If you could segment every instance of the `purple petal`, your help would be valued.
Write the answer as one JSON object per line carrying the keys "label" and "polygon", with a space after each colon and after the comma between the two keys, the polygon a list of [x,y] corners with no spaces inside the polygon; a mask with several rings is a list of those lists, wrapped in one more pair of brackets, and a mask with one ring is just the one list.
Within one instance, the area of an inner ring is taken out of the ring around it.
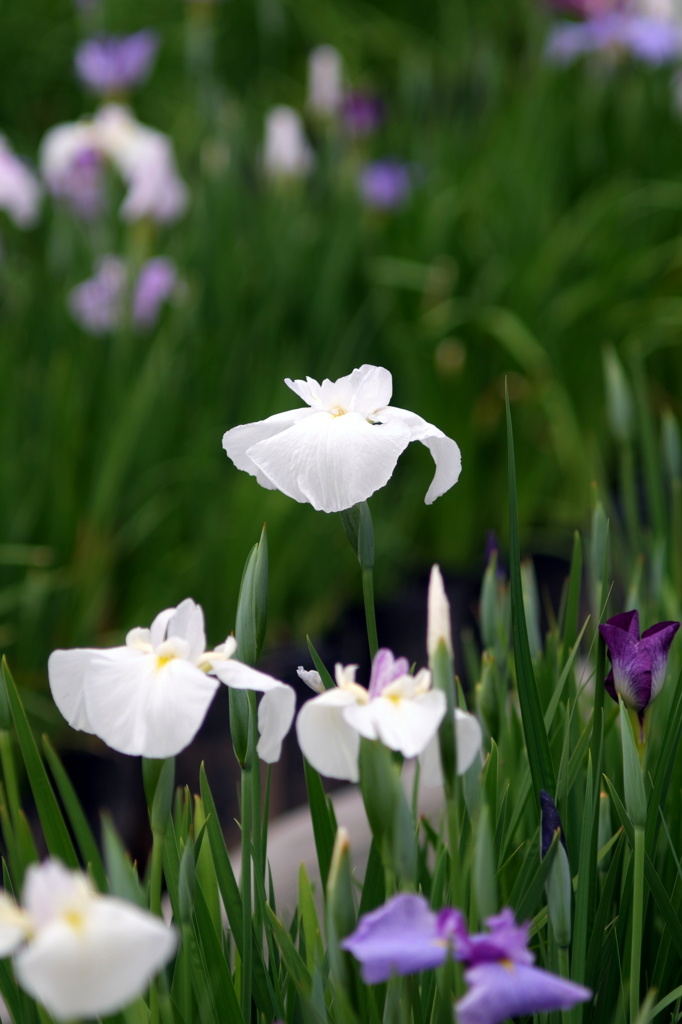
{"label": "purple petal", "polygon": [[122,324],[127,277],[126,265],[117,256],[105,255],[100,260],[94,275],[71,290],[68,300],[69,307],[73,317],[84,330],[95,335],[102,335],[117,329]]}
{"label": "purple petal", "polygon": [[568,855],[566,842],[560,817],[554,801],[548,792],[541,790],[540,793],[541,815],[541,855],[543,859],[548,852],[557,830],[559,831],[561,842]]}
{"label": "purple petal", "polygon": [[75,56],[76,72],[81,81],[93,91],[101,95],[114,94],[128,91],[141,83],[148,77],[158,49],[158,36],[152,30],[143,30],[125,37],[109,36],[87,40],[78,47]]}
{"label": "purple petal", "polygon": [[133,299],[133,323],[135,327],[142,329],[150,329],[156,324],[163,304],[173,295],[178,283],[178,275],[174,262],[164,257],[157,257],[146,261],[141,270],[135,288]]}
{"label": "purple petal", "polygon": [[590,990],[546,971],[520,963],[485,963],[469,968],[465,973],[465,980],[471,988],[456,1005],[458,1024],[500,1024],[508,1018],[529,1014],[570,1008],[576,1004],[590,999],[592,995]]}
{"label": "purple petal", "polygon": [[640,647],[646,650],[650,659],[651,669],[651,691],[650,700],[654,699],[660,691],[665,679],[669,649],[675,635],[680,626],[680,622],[662,622],[651,627],[643,633]]}
{"label": "purple petal", "polygon": [[[361,963],[363,980],[370,985],[385,981],[393,974],[405,975],[440,966],[448,959],[450,943],[440,935],[438,927],[438,917],[430,908],[426,899],[420,896],[401,894],[394,897],[381,907],[361,918],[356,931],[341,942],[341,947],[350,952]],[[449,914],[459,914],[456,910]]]}
{"label": "purple petal", "polygon": [[513,910],[506,908],[497,915],[487,918],[485,923],[491,931],[465,936],[457,947],[457,957],[472,965],[480,963],[508,960],[521,964],[533,964],[535,957],[527,948],[529,928],[529,922],[517,926]]}
{"label": "purple petal", "polygon": [[380,696],[384,689],[395,680],[404,675],[409,674],[410,666],[409,660],[403,657],[396,658],[389,649],[383,648],[378,650],[373,660],[369,686],[369,694],[371,699]]}
{"label": "purple petal", "polygon": [[367,165],[360,174],[359,183],[360,194],[367,206],[384,210],[392,210],[401,207],[406,201],[412,188],[412,176],[408,165],[394,159],[386,159],[376,161]]}
{"label": "purple petal", "polygon": [[[652,698],[652,664],[651,653],[648,646],[635,639],[634,630],[634,619],[630,625],[630,632],[618,625],[613,625],[612,620],[599,626],[600,632],[607,645],[613,668],[613,684],[616,691],[623,699],[627,705],[638,713],[644,710]],[[617,616],[616,619],[624,619],[624,616]],[[627,614],[636,616],[636,612]]]}
{"label": "purple petal", "polygon": [[608,674],[605,680],[605,686],[606,690],[612,698],[617,704],[618,700],[618,695],[615,688],[613,671],[611,670]]}
{"label": "purple petal", "polygon": [[608,619],[606,625],[611,626],[624,631],[636,640],[639,640],[639,619],[637,610],[634,610],[618,614]]}

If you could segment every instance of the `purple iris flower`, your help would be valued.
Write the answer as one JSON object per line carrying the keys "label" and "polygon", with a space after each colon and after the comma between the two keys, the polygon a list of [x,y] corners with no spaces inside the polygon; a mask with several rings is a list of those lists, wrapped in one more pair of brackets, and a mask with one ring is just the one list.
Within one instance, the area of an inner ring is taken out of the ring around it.
{"label": "purple iris flower", "polygon": [[178,285],[177,269],[173,261],[165,257],[155,257],[144,264],[137,279],[132,300],[132,319],[135,327],[141,329],[151,329],[157,322],[163,304],[171,298]]}
{"label": "purple iris flower", "polygon": [[457,909],[446,908],[437,913],[431,910],[426,899],[419,895],[398,894],[374,912],[363,915],[356,930],[341,942],[341,946],[360,961],[363,980],[370,985],[388,980],[393,974],[404,975],[439,967],[452,955],[457,936],[466,934],[466,927],[461,913]]}
{"label": "purple iris flower", "polygon": [[636,610],[614,616],[598,628],[607,646],[612,668],[605,680],[606,689],[615,701],[620,695],[627,706],[636,712],[642,728],[646,709],[659,693],[664,683],[670,646],[681,623],[672,621],[659,623],[646,630],[639,639],[639,618]]}
{"label": "purple iris flower", "polygon": [[75,64],[77,75],[84,84],[98,95],[116,95],[127,92],[146,80],[150,73],[159,46],[158,35],[151,30],[143,30],[127,36],[107,36],[86,40],[76,49]]}
{"label": "purple iris flower", "polygon": [[359,192],[366,205],[372,208],[388,211],[396,209],[404,205],[407,200],[412,189],[412,176],[410,168],[407,164],[392,158],[372,162],[363,169],[359,178]]}
{"label": "purple iris flower", "polygon": [[125,263],[114,255],[105,255],[99,261],[94,275],[71,290],[68,301],[69,308],[76,322],[87,332],[97,336],[106,334],[117,329],[122,323],[127,277]]}
{"label": "purple iris flower", "polygon": [[362,92],[353,92],[345,96],[342,105],[342,116],[345,129],[350,136],[357,138],[365,137],[375,132],[381,125],[384,119],[384,104],[380,98]]}
{"label": "purple iris flower", "polygon": [[547,58],[561,64],[569,64],[588,53],[608,51],[624,51],[652,66],[656,66],[678,59],[682,53],[682,30],[677,22],[661,19],[641,16],[621,11],[614,11],[577,23],[565,23],[557,25],[550,33],[546,49]]}

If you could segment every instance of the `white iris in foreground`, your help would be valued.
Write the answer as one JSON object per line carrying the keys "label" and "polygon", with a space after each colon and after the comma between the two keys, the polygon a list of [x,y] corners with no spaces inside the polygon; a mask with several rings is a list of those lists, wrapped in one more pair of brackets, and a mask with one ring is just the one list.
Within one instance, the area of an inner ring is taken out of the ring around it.
{"label": "white iris in foreground", "polygon": [[261,421],[232,428],[223,436],[223,447],[236,466],[254,476],[263,487],[280,491],[292,498],[326,512],[341,511],[365,500],[389,481],[400,455],[411,441],[420,441],[428,447],[436,464],[436,472],[425,499],[428,505],[456,484],[461,470],[461,457],[458,445],[440,430],[412,412],[388,405],[392,392],[392,373],[381,367],[364,365],[336,381],[295,380],[285,379],[285,383],[306,403],[306,407],[275,415]]}
{"label": "white iris in foreground", "polygon": [[[361,737],[379,741],[389,748],[399,752],[406,758],[421,757],[422,778],[426,785],[436,785],[441,781],[437,731],[446,713],[447,701],[443,691],[431,689],[431,673],[424,668],[414,676],[409,674],[409,663],[406,658],[395,658],[389,649],[380,649],[374,657],[368,690],[355,682],[356,666],[336,666],[336,686],[305,703],[298,715],[296,726],[298,741],[304,756],[315,769],[325,776],[355,782],[360,778],[358,761]],[[458,773],[464,772],[473,761],[482,741],[480,728],[474,716],[458,711],[456,719]]]}
{"label": "white iris in foreground", "polygon": [[56,650],[47,661],[50,685],[57,707],[73,728],[96,734],[112,748],[126,754],[165,759],[180,752],[192,741],[203,721],[220,682],[237,689],[252,690],[263,693],[258,712],[259,741],[256,750],[261,759],[271,764],[280,758],[282,740],[290,728],[295,710],[295,692],[291,687],[234,659],[237,641],[231,636],[214,650],[206,650],[203,610],[192,599],[186,599],[177,607],[160,612],[149,629],[136,628],[128,633],[125,646],[105,650],[95,649]]}
{"label": "white iris in foreground", "polygon": [[71,872],[55,860],[27,868],[22,894],[23,910],[7,893],[0,893],[0,957],[13,955],[17,981],[28,993],[44,1005],[52,1016],[60,1020],[91,1018],[116,1013],[142,994],[154,976],[173,956],[177,945],[176,933],[158,917],[121,899],[92,892],[87,876],[79,872]]}

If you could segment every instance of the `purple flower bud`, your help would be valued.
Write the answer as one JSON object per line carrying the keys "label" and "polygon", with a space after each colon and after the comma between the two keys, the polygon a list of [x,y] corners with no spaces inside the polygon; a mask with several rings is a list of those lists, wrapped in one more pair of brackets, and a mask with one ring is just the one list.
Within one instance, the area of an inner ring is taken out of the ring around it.
{"label": "purple flower bud", "polygon": [[106,255],[99,260],[94,275],[71,290],[68,300],[68,304],[73,317],[84,330],[94,335],[103,335],[115,330],[120,326],[123,320],[125,294],[127,282],[127,270],[124,262],[116,256]]}
{"label": "purple flower bud", "polygon": [[127,36],[108,36],[86,40],[76,49],[75,66],[78,77],[90,89],[98,95],[115,95],[127,92],[146,80],[150,73],[159,45],[158,36],[152,30],[143,30]]}
{"label": "purple flower bud", "polygon": [[639,637],[639,620],[637,611],[631,611],[614,616],[598,628],[607,646],[612,668],[605,680],[606,689],[615,701],[620,695],[627,706],[637,713],[641,724],[647,707],[659,693],[665,680],[669,649],[675,634],[680,627],[680,622],[662,622],[651,627]]}
{"label": "purple flower bud", "polygon": [[163,304],[171,298],[178,285],[178,276],[175,264],[167,257],[157,257],[147,261],[142,267],[135,286],[132,304],[132,315],[133,325],[139,329],[148,330],[155,326],[160,314]]}
{"label": "purple flower bud", "polygon": [[359,92],[354,92],[345,96],[342,105],[342,116],[345,129],[350,136],[357,138],[365,137],[375,132],[383,123],[385,114],[383,101],[375,96]]}
{"label": "purple flower bud", "polygon": [[412,189],[412,175],[408,165],[396,159],[385,159],[372,162],[362,170],[359,180],[359,192],[366,205],[372,208],[388,211],[396,209],[404,205],[407,200]]}

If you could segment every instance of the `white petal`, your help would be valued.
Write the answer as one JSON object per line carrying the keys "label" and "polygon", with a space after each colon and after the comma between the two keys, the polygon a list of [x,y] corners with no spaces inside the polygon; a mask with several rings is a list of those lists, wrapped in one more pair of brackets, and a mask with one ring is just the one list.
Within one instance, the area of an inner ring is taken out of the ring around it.
{"label": "white petal", "polygon": [[75,906],[81,906],[89,901],[93,890],[85,873],[68,869],[58,860],[48,859],[38,864],[31,864],[27,869],[22,890],[22,903],[37,928],[44,926],[66,909]]}
{"label": "white petal", "polygon": [[336,688],[305,702],[296,719],[297,738],[302,752],[312,767],[327,777],[355,782],[359,780],[358,758],[360,741],[359,734],[344,720],[344,711],[356,702],[357,698],[355,694]]}
{"label": "white petal", "polygon": [[410,441],[419,441],[428,447],[436,465],[436,472],[425,497],[425,503],[430,504],[453,486],[457,481],[461,472],[461,452],[455,441],[448,437],[439,429],[426,421],[421,417],[407,410],[389,406],[381,415],[382,421],[391,422],[397,419],[409,427],[411,432]]}
{"label": "white petal", "polygon": [[167,637],[167,631],[168,625],[176,612],[176,608],[169,608],[160,612],[153,621],[150,630],[150,641],[153,647],[160,645]]}
{"label": "white petal", "polygon": [[178,605],[167,626],[167,636],[180,638],[187,641],[189,648],[188,659],[194,663],[198,661],[199,657],[205,652],[206,644],[203,609],[191,599],[187,598]]}
{"label": "white petal", "polygon": [[157,656],[124,649],[122,653],[107,657],[102,653],[92,661],[87,675],[85,688],[87,713],[94,732],[114,749],[127,754],[158,758],[173,756],[188,746],[200,728],[218,685],[217,681],[186,661],[174,657],[160,668]]}
{"label": "white petal", "polygon": [[450,606],[445,591],[442,575],[438,565],[434,565],[431,572],[428,593],[427,638],[427,650],[429,659],[433,658],[440,641],[443,640],[448,651],[453,654]]}
{"label": "white petal", "polygon": [[308,687],[318,694],[322,694],[326,688],[318,671],[314,670],[307,670],[302,666],[297,667],[297,675]]}
{"label": "white petal", "polygon": [[251,447],[248,454],[262,472],[279,490],[298,501],[308,501],[315,509],[330,512],[340,511],[366,499],[385,484],[391,476],[399,456],[410,441],[410,429],[399,418],[383,426],[372,425],[356,412],[333,416],[325,412],[315,412],[288,429]]}
{"label": "white petal", "polygon": [[[55,650],[48,659],[48,675],[51,692],[57,706],[63,716],[74,729],[91,733],[94,731],[87,714],[84,693],[84,687],[87,668],[94,657],[100,655],[102,651],[95,649]],[[124,647],[112,650],[125,650]]]}
{"label": "white petal", "polygon": [[30,916],[18,906],[14,900],[4,892],[0,892],[0,959],[9,957],[26,938],[31,926]]}
{"label": "white petal", "polygon": [[348,708],[344,713],[345,720],[362,735],[369,739],[377,738],[386,746],[410,758],[422,753],[436,733],[445,714],[447,704],[445,694],[439,690],[433,690],[413,699],[395,699],[379,696],[366,705]]}
{"label": "white petal", "polygon": [[258,756],[267,763],[273,763],[279,760],[282,741],[290,729],[295,712],[296,696],[293,688],[266,674],[258,671],[233,659],[215,663],[212,670],[222,682],[233,688],[251,690],[263,693],[258,710],[259,741],[257,747]]}
{"label": "white petal", "polygon": [[372,414],[387,407],[390,401],[392,393],[392,375],[386,368],[365,364],[350,375],[354,393],[352,404],[352,409],[363,416],[371,418]]}
{"label": "white petal", "polygon": [[[462,775],[473,763],[480,750],[482,742],[482,733],[480,725],[475,716],[458,708],[455,710],[457,757],[457,774]],[[443,785],[443,779],[438,738],[436,735],[420,758],[420,781],[427,787]]]}
{"label": "white petal", "polygon": [[80,925],[75,927],[64,918],[60,918],[39,931],[34,941],[15,957],[15,967],[19,983],[29,994],[41,1002],[55,1018],[62,1020],[90,1018],[113,1014],[127,1005],[143,993],[154,976],[174,954],[177,943],[176,935],[160,918],[114,897],[94,898]]}
{"label": "white petal", "polygon": [[[264,420],[234,427],[224,434],[222,444],[227,454],[237,468],[243,470],[256,477],[259,484],[267,489],[275,489],[277,485],[267,477],[251,459],[249,450],[257,443],[288,429],[302,419],[311,415],[315,411],[309,408],[301,408],[277,414]],[[302,496],[296,500],[305,501]]]}

